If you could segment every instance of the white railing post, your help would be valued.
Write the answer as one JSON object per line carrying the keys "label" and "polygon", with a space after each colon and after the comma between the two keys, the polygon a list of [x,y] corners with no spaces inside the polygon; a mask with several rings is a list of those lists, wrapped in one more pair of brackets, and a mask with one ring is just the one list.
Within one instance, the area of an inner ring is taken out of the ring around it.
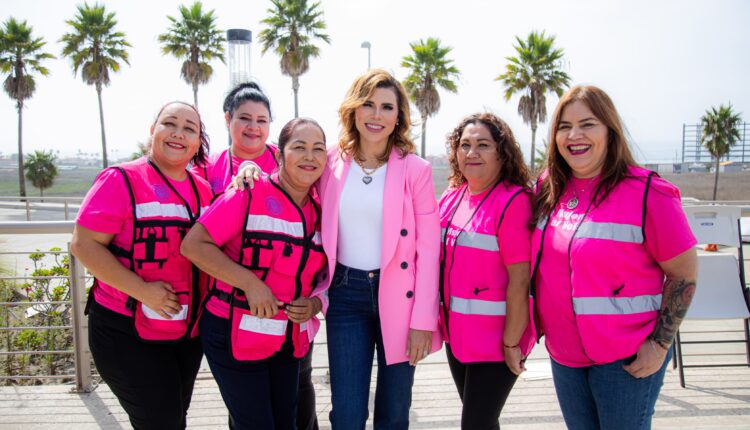
{"label": "white railing post", "polygon": [[86,299],[86,288],[84,276],[84,267],[77,260],[70,251],[70,244],[68,244],[69,262],[70,290],[72,306],[72,320],[75,355],[76,381],[76,392],[91,392],[95,388],[92,382],[91,361],[90,352],[88,346],[88,323],[87,318],[84,314]]}

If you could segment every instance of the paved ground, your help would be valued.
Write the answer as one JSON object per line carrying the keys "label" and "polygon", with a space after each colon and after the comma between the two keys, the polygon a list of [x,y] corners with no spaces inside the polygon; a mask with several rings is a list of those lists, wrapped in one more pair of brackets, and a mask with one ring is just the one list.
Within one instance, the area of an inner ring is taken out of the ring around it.
{"label": "paved ground", "polygon": [[[669,369],[658,403],[653,427],[658,429],[750,429],[750,368],[746,367],[687,369],[687,388],[680,388],[677,372]],[[127,417],[106,385],[101,383],[94,392],[85,394],[70,393],[70,386],[58,385],[0,387],[0,429],[130,429]],[[549,363],[542,345],[535,349],[528,365],[529,371],[517,383],[502,414],[501,421],[504,429],[565,429],[549,374]],[[436,430],[460,428],[461,406],[442,351],[431,356],[417,368],[410,428]],[[227,414],[216,385],[209,372],[200,372],[188,418],[188,427],[192,429],[225,428]],[[329,429],[330,391],[326,379],[326,350],[323,335],[314,355],[314,378],[317,394],[317,409],[321,428]],[[691,323],[685,330],[739,328],[740,321],[729,321],[708,326]],[[741,345],[736,345],[723,352],[742,353]],[[700,358],[691,358],[692,363]],[[732,358],[743,360],[741,356]]]}

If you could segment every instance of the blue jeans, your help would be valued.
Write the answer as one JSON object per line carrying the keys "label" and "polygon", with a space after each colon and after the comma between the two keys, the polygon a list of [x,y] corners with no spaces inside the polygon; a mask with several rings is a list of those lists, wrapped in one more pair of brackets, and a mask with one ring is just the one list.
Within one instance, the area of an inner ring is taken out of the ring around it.
{"label": "blue jeans", "polygon": [[[329,293],[329,308],[326,315],[328,350],[332,397],[332,409],[329,416],[333,430],[364,430],[368,415],[368,405],[373,355],[376,348],[378,368],[375,397],[374,430],[393,430],[408,429],[412,387],[415,369],[408,362],[386,365],[380,322],[378,303],[379,271],[362,271],[337,264]],[[390,315],[394,318],[401,318],[401,315]]]}
{"label": "blue jeans", "polygon": [[578,430],[651,430],[651,420],[654,413],[654,407],[662,385],[665,372],[672,353],[671,348],[661,368],[654,374],[646,378],[639,379],[632,376],[622,368],[626,360],[619,360],[608,364],[577,368],[568,367],[551,360],[554,383],[561,409],[568,428]]}
{"label": "blue jeans", "polygon": [[199,323],[202,343],[206,357],[230,416],[230,427],[239,430],[296,430],[295,419],[296,415],[299,362],[293,355],[293,349],[286,344],[281,350],[268,359],[255,362],[238,362],[234,360],[228,348],[229,330],[228,320],[214,315],[210,312],[204,312]]}

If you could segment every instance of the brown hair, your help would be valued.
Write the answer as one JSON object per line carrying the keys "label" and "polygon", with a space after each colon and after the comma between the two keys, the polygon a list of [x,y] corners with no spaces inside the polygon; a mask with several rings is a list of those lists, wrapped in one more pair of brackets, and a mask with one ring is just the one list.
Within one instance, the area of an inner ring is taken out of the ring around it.
{"label": "brown hair", "polygon": [[[172,101],[163,105],[157,114],[152,125],[152,127],[156,125],[161,114],[166,107],[175,104],[179,104],[190,107],[197,114],[199,121],[199,135],[200,145],[198,150],[191,160],[194,165],[203,166],[206,162],[208,156],[210,139],[207,133],[205,125],[202,120],[199,111],[194,105],[180,101]],[[152,143],[150,137],[146,147],[150,149]]]}
{"label": "brown hair", "polygon": [[299,117],[291,120],[284,125],[281,130],[278,139],[278,148],[281,155],[281,159],[283,159],[284,151],[287,144],[292,137],[296,128],[299,126],[308,124],[314,126],[319,129],[323,137],[323,143],[326,143],[326,137],[323,129],[318,122],[313,119],[304,117]]}
{"label": "brown hair", "polygon": [[623,124],[610,97],[600,87],[588,86],[574,86],[564,94],[557,105],[550,124],[548,152],[544,169],[547,173],[546,177],[538,183],[538,188],[533,205],[534,214],[532,223],[536,223],[539,219],[550,214],[556,203],[560,198],[572,173],[571,169],[558,150],[556,143],[556,134],[562,115],[563,110],[572,103],[579,101],[585,103],[597,119],[607,127],[607,149],[599,181],[593,193],[592,201],[595,205],[601,203],[616,185],[628,175],[628,166],[637,166],[629,148]]}
{"label": "brown hair", "polygon": [[448,179],[450,186],[457,187],[467,181],[459,169],[457,152],[464,129],[471,124],[482,124],[490,131],[492,138],[495,142],[498,158],[500,162],[500,169],[497,180],[524,187],[528,185],[530,174],[528,168],[524,162],[521,150],[510,128],[507,123],[492,113],[477,113],[464,118],[459,124],[447,137],[446,146],[448,153],[449,166],[451,170]]}
{"label": "brown hair", "polygon": [[397,97],[398,118],[394,130],[389,137],[386,151],[377,158],[381,161],[387,161],[394,146],[398,149],[402,157],[415,151],[415,146],[409,136],[409,132],[411,124],[408,97],[401,83],[385,70],[373,69],[356,78],[349,89],[339,109],[339,117],[342,129],[340,136],[339,147],[341,152],[352,157],[359,156],[360,149],[359,134],[355,122],[355,111],[365,103],[370,98],[377,88],[389,88],[393,89]]}

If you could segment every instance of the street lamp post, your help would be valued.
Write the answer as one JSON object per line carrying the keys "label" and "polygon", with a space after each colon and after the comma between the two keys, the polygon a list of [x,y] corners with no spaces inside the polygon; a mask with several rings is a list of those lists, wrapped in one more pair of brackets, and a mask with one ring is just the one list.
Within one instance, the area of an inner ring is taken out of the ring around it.
{"label": "street lamp post", "polygon": [[[252,32],[245,29],[229,29],[227,32],[228,56],[229,82],[229,91],[239,84],[250,80],[251,60],[251,52]],[[228,136],[228,143],[231,147],[231,136]]]}
{"label": "street lamp post", "polygon": [[230,76],[230,87],[232,88],[240,83],[250,81],[251,52],[252,32],[245,29],[227,29],[228,55],[228,67]]}
{"label": "street lamp post", "polygon": [[361,48],[365,48],[367,49],[368,57],[368,71],[371,67],[371,55],[370,57],[371,49],[371,44],[369,41],[365,41],[361,43]]}

